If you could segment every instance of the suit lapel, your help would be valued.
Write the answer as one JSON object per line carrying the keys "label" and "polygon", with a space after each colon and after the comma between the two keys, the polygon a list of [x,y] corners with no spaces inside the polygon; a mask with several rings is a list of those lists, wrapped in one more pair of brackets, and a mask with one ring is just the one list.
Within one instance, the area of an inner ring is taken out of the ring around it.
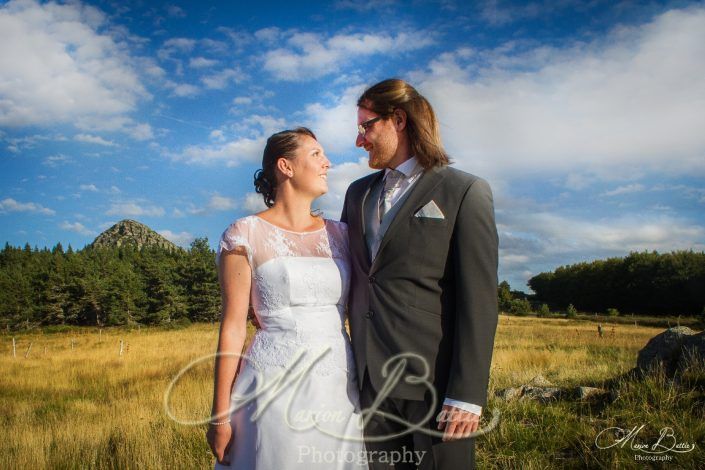
{"label": "suit lapel", "polygon": [[370,273],[375,268],[379,260],[386,245],[406,219],[423,206],[423,202],[429,193],[441,182],[445,175],[444,167],[435,167],[426,170],[413,187],[408,191],[412,191],[403,203],[398,212],[390,224],[386,232],[381,241],[377,255],[371,267]]}

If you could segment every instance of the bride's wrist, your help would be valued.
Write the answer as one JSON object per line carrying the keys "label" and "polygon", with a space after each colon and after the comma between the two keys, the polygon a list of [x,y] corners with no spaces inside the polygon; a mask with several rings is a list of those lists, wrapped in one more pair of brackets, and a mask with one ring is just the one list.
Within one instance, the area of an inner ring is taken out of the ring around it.
{"label": "bride's wrist", "polygon": [[219,426],[225,425],[231,423],[231,419],[229,417],[228,419],[219,421],[215,420],[211,420],[209,423],[209,425],[218,427]]}

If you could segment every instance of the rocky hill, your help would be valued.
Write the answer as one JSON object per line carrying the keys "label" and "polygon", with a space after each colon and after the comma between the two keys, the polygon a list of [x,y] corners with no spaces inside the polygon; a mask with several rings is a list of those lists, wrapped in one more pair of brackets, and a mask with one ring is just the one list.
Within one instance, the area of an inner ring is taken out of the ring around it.
{"label": "rocky hill", "polygon": [[156,246],[171,250],[178,250],[180,248],[147,226],[134,220],[129,219],[125,219],[120,221],[103,232],[88,246],[91,247],[117,247],[131,245],[141,248],[147,246]]}

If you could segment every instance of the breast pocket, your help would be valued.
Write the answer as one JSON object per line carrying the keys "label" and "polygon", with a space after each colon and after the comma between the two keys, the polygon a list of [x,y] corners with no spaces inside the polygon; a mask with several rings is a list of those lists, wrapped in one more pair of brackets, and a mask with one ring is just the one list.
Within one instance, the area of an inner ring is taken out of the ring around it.
{"label": "breast pocket", "polygon": [[445,227],[447,224],[447,220],[444,218],[420,217],[414,216],[412,218],[412,224],[416,224],[420,226],[441,227]]}
{"label": "breast pocket", "polygon": [[425,218],[412,216],[409,222],[409,248],[415,257],[420,258],[424,264],[429,263],[434,267],[437,265],[442,268],[445,264],[445,258],[447,257],[449,240],[448,229],[448,224],[446,219]]}

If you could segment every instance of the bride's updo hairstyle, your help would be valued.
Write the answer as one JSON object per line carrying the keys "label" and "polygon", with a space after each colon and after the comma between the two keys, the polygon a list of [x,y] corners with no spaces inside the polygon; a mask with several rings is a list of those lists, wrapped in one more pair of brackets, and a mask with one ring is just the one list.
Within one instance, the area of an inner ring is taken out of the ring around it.
{"label": "bride's updo hairstyle", "polygon": [[292,130],[285,130],[274,134],[268,138],[263,154],[262,165],[262,169],[256,171],[254,177],[254,183],[256,192],[262,195],[265,203],[268,207],[272,207],[275,201],[278,183],[276,166],[279,158],[293,159],[299,146],[299,137],[305,135],[317,140],[315,135],[310,129],[303,127],[298,127]]}

